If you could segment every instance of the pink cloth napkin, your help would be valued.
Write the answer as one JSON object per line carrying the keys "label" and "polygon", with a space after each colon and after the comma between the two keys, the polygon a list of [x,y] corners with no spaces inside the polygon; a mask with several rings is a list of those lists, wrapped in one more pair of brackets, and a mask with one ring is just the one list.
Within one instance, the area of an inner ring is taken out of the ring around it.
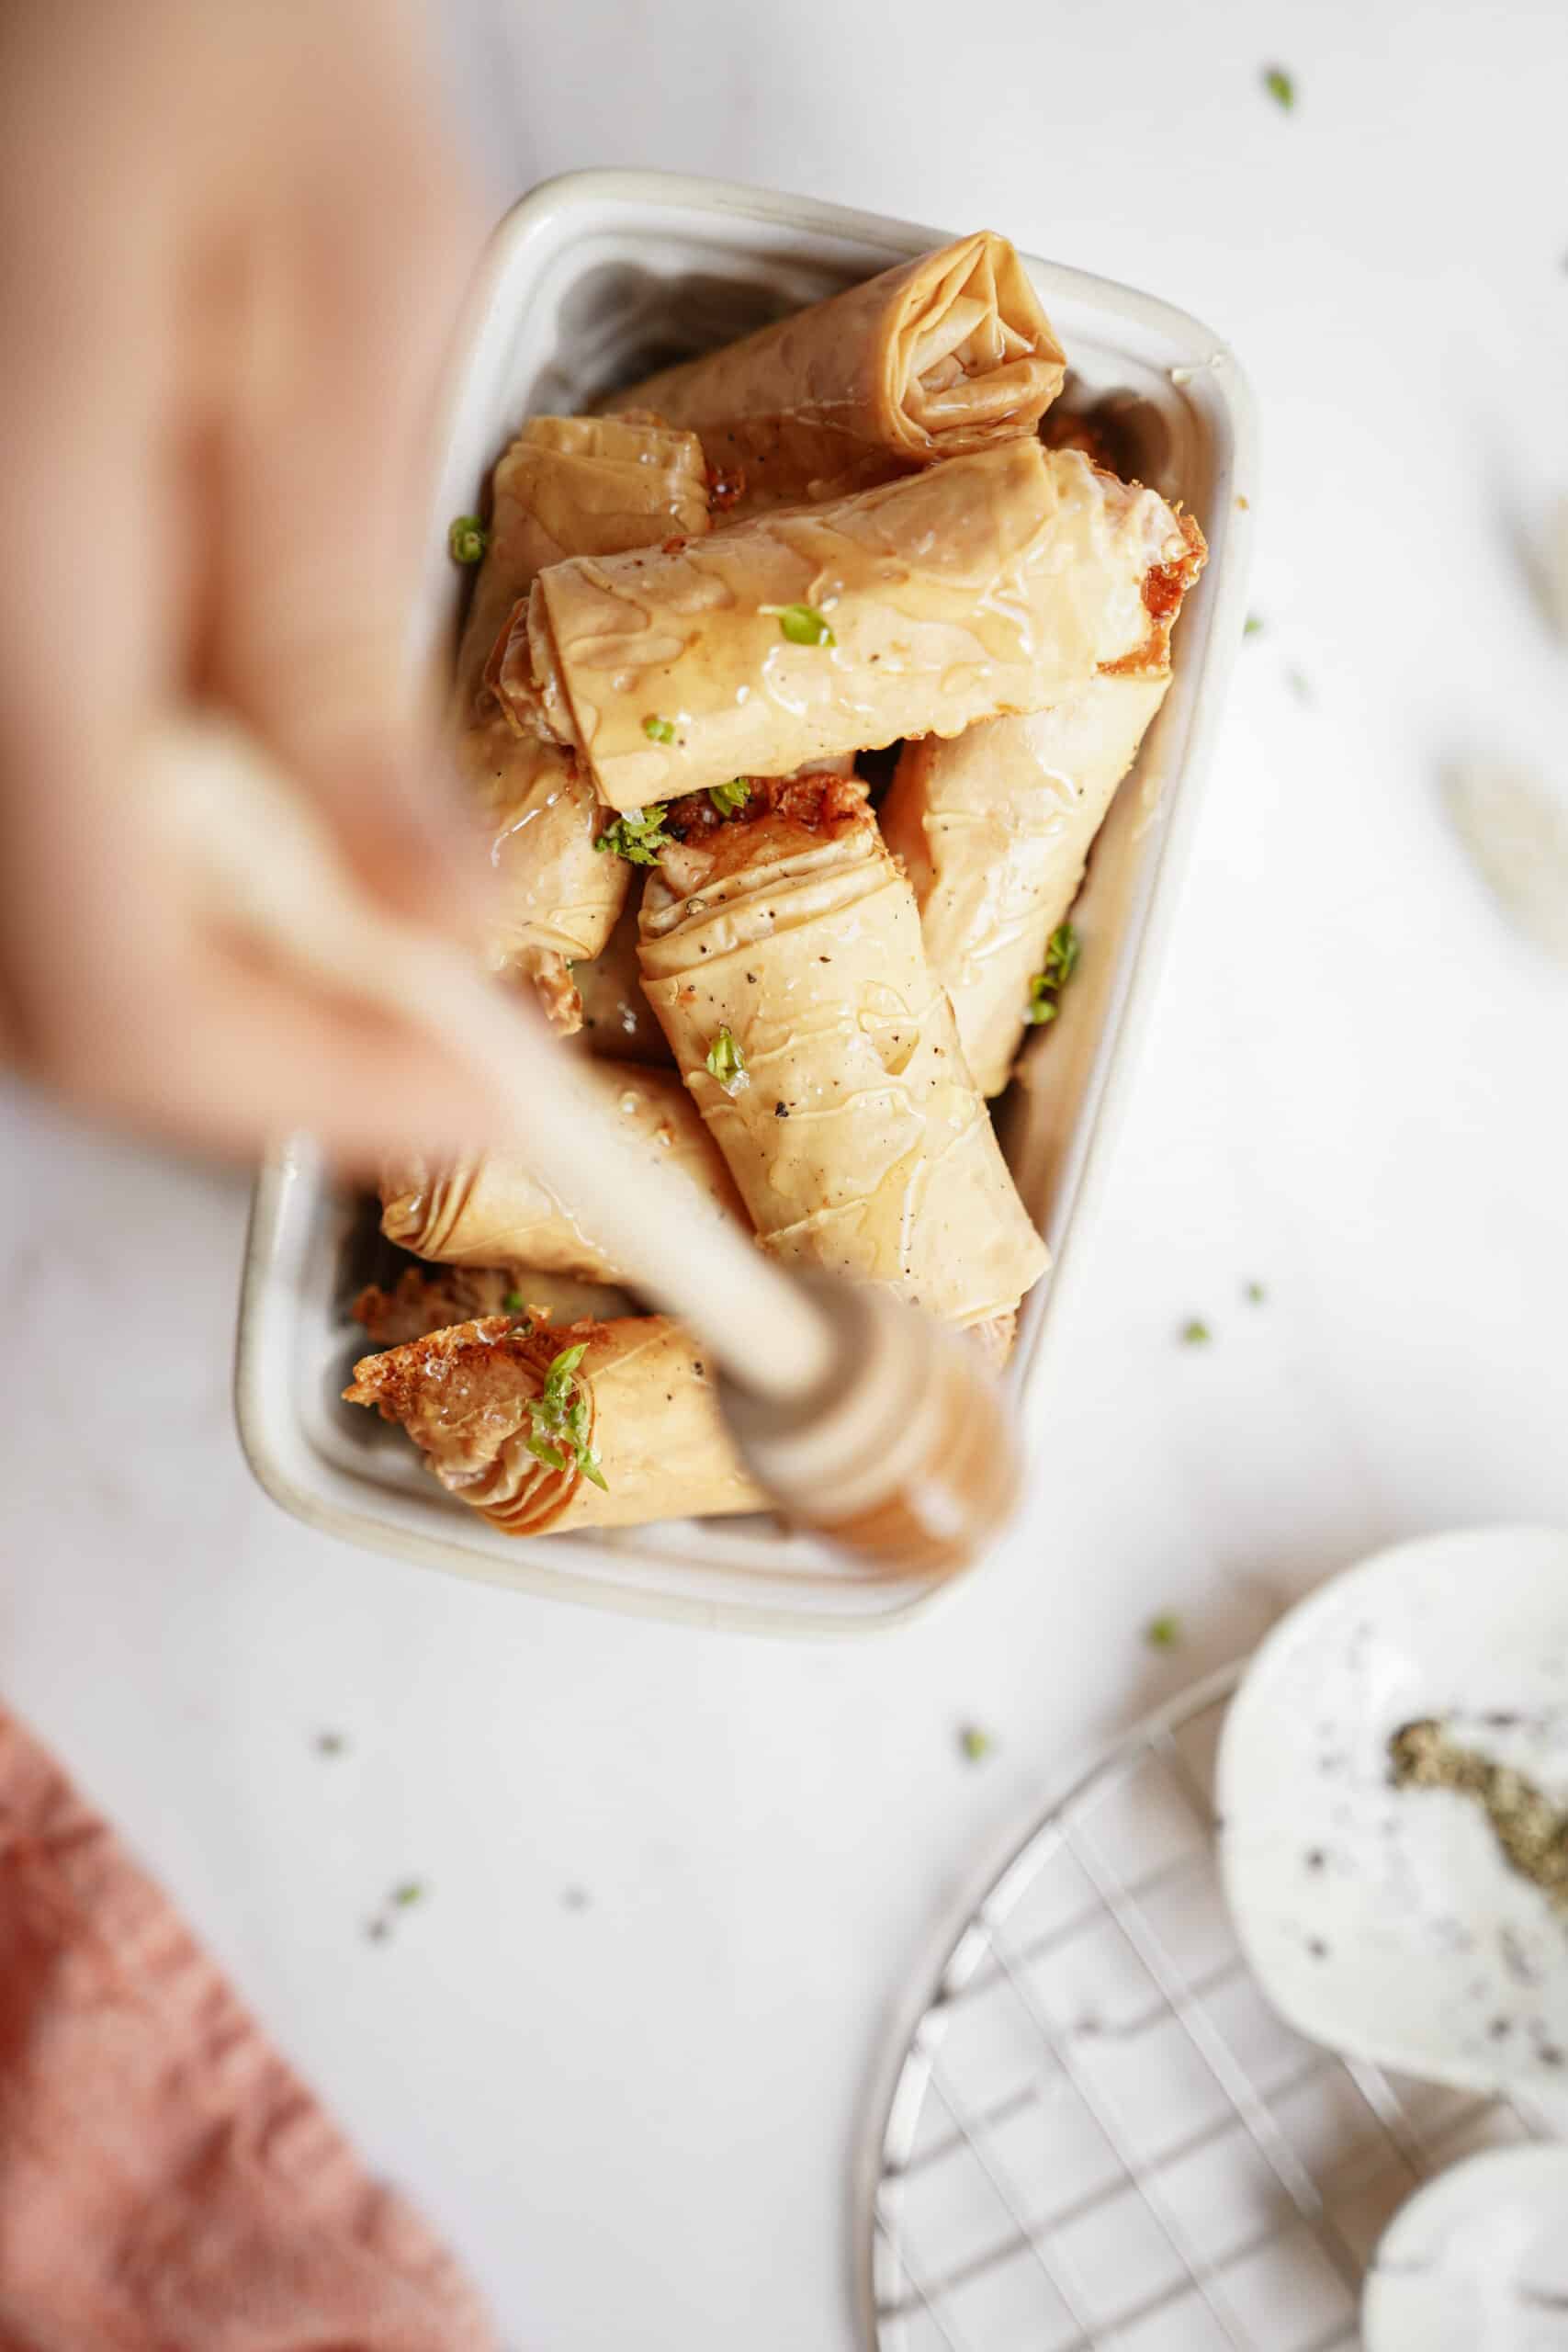
{"label": "pink cloth napkin", "polygon": [[401,2199],[371,2180],[319,2105],[279,2059],[164,1897],[14,1717],[0,1709],[0,2352],[496,2352],[498,2337],[454,2263]]}

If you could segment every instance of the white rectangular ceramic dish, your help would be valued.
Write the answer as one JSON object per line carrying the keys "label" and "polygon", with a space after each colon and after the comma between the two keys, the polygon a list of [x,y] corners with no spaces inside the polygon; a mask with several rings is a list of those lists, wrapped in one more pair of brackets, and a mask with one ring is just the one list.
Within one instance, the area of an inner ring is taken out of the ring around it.
{"label": "white rectangular ceramic dish", "polygon": [[[1201,322],[1151,298],[1062,266],[1029,258],[1028,266],[1070,363],[1075,401],[1127,392],[1141,478],[1191,507],[1208,537],[1211,562],[1177,630],[1175,684],[1099,840],[1077,915],[1087,951],[1060,1019],[1040,1034],[998,1121],[1021,1191],[1054,1253],[1055,1270],[1027,1301],[1009,1376],[1032,1440],[1038,1432],[1054,1311],[1077,1238],[1092,1215],[1140,1016],[1147,1006],[1230,663],[1242,632],[1245,559],[1254,469],[1251,400],[1228,351]],[[257,1181],[242,1301],[236,1375],[239,1431],[256,1476],[281,1505],[316,1527],[407,1558],[534,1592],[688,1620],[776,1631],[866,1628],[899,1618],[931,1596],[930,1578],[871,1579],[761,1518],[666,1523],[596,1536],[509,1540],[437,1489],[400,1434],[336,1398],[363,1340],[344,1310],[367,1272],[367,1222],[300,1145],[274,1157]],[[422,628],[433,637],[451,628],[462,583],[446,551],[446,519],[475,506],[491,466],[528,413],[581,409],[599,391],[678,355],[710,346],[976,226],[1009,227],[979,219],[930,229],[734,185],[617,171],[578,175],[543,186],[517,205],[496,235],[471,310],[448,417]]]}

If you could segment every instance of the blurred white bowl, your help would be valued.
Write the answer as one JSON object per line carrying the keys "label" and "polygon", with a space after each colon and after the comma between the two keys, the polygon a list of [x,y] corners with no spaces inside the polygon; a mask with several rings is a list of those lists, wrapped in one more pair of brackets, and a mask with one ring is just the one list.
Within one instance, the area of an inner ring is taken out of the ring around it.
{"label": "blurred white bowl", "polygon": [[1363,2352],[1562,2352],[1568,2344],[1568,2150],[1536,2146],[1488,2151],[1458,2165],[1427,2184],[1399,2211],[1380,2242],[1362,2294]]}

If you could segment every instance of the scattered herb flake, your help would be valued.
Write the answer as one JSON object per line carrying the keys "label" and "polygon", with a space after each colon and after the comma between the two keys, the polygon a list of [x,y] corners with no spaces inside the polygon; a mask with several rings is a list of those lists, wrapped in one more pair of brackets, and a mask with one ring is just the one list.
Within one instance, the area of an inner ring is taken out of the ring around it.
{"label": "scattered herb flake", "polygon": [[427,1890],[423,1883],[417,1880],[407,1880],[397,1884],[391,1891],[390,1901],[396,1907],[406,1908],[423,1901],[425,1897]]}
{"label": "scattered herb flake", "polygon": [[1287,684],[1298,701],[1310,707],[1315,699],[1310,682],[1302,671],[1293,668],[1287,673]]}
{"label": "scattered herb flake", "polygon": [[514,1315],[525,1313],[525,1302],[521,1294],[516,1289],[509,1289],[502,1295],[502,1306],[504,1312]]}
{"label": "scattered herb flake", "polygon": [[727,817],[737,812],[746,805],[750,796],[750,786],[745,777],[739,777],[709,788],[709,799],[720,817]]}
{"label": "scattered herb flake", "polygon": [[525,1442],[528,1453],[558,1473],[575,1465],[580,1474],[604,1491],[609,1491],[597,1455],[588,1443],[588,1401],[576,1376],[587,1345],[582,1341],[558,1353],[547,1367],[541,1393],[528,1407],[534,1430]]}
{"label": "scattered herb flake", "polygon": [[959,1745],[964,1757],[971,1762],[980,1761],[990,1752],[992,1742],[990,1736],[984,1729],[971,1724],[962,1728],[959,1735]]}
{"label": "scattered herb flake", "polygon": [[322,1730],[317,1734],[313,1744],[317,1753],[324,1757],[335,1757],[344,1752],[346,1742],[343,1734],[333,1730]]}
{"label": "scattered herb flake", "polygon": [[1406,1724],[1390,1737],[1391,1780],[1397,1789],[1443,1789],[1474,1800],[1483,1811],[1506,1866],[1536,1885],[1558,1912],[1568,1911],[1568,1816],[1528,1777],[1479,1750],[1455,1742],[1442,1721],[1428,1718]]}
{"label": "scattered herb flake", "polygon": [[792,643],[803,646],[834,646],[837,641],[827,617],[818,607],[802,603],[781,605],[764,604],[758,608],[763,614],[776,616],[784,637]]}
{"label": "scattered herb flake", "polygon": [[1054,930],[1048,941],[1043,976],[1049,985],[1059,990],[1068,983],[1076,970],[1081,951],[1081,941],[1071,922],[1063,922]]}
{"label": "scattered herb flake", "polygon": [[727,1094],[733,1098],[751,1083],[742,1050],[728,1027],[719,1028],[705,1059],[707,1069]]}
{"label": "scattered herb flake", "polygon": [[641,724],[644,734],[652,741],[664,745],[674,743],[676,729],[672,721],[660,715],[650,714],[643,718]]}
{"label": "scattered herb flake", "polygon": [[1184,1345],[1193,1346],[1209,1344],[1213,1335],[1210,1328],[1202,1319],[1191,1318],[1182,1327],[1179,1337]]}
{"label": "scattered herb flake", "polygon": [[1170,1650],[1179,1646],[1182,1636],[1181,1623],[1176,1615],[1168,1613],[1156,1616],[1149,1622],[1145,1629],[1145,1638],[1150,1647],[1159,1650]]}
{"label": "scattered herb flake", "polygon": [[488,544],[488,534],[479,517],[471,514],[462,514],[454,518],[449,526],[448,538],[449,551],[454,560],[464,565],[477,564],[483,559]]}
{"label": "scattered herb flake", "polygon": [[1262,633],[1265,625],[1261,617],[1256,615],[1248,615],[1245,622],[1243,634],[1245,638],[1249,638]]}
{"label": "scattered herb flake", "polygon": [[656,863],[660,850],[672,845],[674,838],[663,828],[668,806],[657,803],[646,808],[634,808],[624,811],[599,833],[593,846],[598,853],[615,854],[633,864],[650,865]]}
{"label": "scattered herb flake", "polygon": [[1282,110],[1289,111],[1294,107],[1296,93],[1292,76],[1284,69],[1277,65],[1272,65],[1263,70],[1262,78],[1263,86]]}
{"label": "scattered herb flake", "polygon": [[1064,922],[1055,929],[1048,939],[1043,967],[1031,978],[1024,1017],[1027,1026],[1042,1025],[1055,1019],[1059,1009],[1058,998],[1075,973],[1081,954],[1081,940],[1071,922]]}
{"label": "scattered herb flake", "polygon": [[1265,1286],[1260,1281],[1253,1280],[1245,1284],[1244,1295],[1250,1304],[1258,1305],[1263,1304],[1268,1295]]}

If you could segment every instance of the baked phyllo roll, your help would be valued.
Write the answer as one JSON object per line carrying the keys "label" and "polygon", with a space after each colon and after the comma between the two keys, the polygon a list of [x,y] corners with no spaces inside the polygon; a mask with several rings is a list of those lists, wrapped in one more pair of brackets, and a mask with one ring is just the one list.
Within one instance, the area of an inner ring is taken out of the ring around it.
{"label": "baked phyllo roll", "polygon": [[[534,1176],[520,1154],[493,1151],[435,1167],[417,1157],[389,1160],[381,1174],[382,1229],[388,1238],[418,1255],[457,1266],[531,1269],[597,1283],[618,1283],[623,1274],[564,1202]],[[677,1077],[647,1068],[604,1064],[606,1089],[628,1131],[649,1154],[686,1174],[694,1188],[745,1224],[744,1212],[724,1160]]]}
{"label": "baked phyllo roll", "polygon": [[640,884],[635,877],[631,894],[608,941],[598,957],[575,968],[573,978],[582,1008],[581,1041],[594,1056],[666,1068],[671,1067],[671,1051],[644,993],[637,956],[637,921]]}
{"label": "baked phyllo roll", "polygon": [[1163,647],[1168,575],[1187,564],[1197,531],[1154,493],[1097,471],[1077,451],[1050,452],[1033,439],[1008,444],[823,507],[761,516],[672,550],[562,563],[543,573],[515,614],[490,673],[515,725],[578,752],[607,803],[630,812],[742,776],[788,775],[821,760],[921,734],[955,735],[977,719],[1041,708],[1107,667],[1151,665]]}
{"label": "baked phyllo roll", "polygon": [[570,755],[555,745],[520,740],[493,707],[462,730],[456,744],[456,765],[485,827],[492,884],[487,906],[485,957],[491,968],[531,985],[551,1025],[567,1036],[581,1027],[581,1009],[572,967],[600,952],[626,900],[627,867],[620,860],[595,851],[601,810],[591,786]]}
{"label": "baked phyllo roll", "polygon": [[581,1016],[568,966],[599,954],[625,900],[628,870],[622,861],[595,850],[600,813],[593,791],[574,758],[558,745],[520,739],[505,722],[484,679],[485,665],[509,611],[543,568],[570,555],[605,555],[701,533],[707,528],[706,467],[695,435],[630,418],[543,418],[528,423],[495,469],[488,543],[458,651],[457,759],[490,827],[495,886],[489,947],[492,961],[534,983],[554,1024],[570,1034]]}
{"label": "baked phyllo roll", "polygon": [[1169,684],[1168,673],[1100,674],[1043,712],[978,723],[955,740],[929,737],[905,747],[879,816],[888,848],[902,859],[919,906],[927,957],[952,1001],[964,1053],[983,1095],[996,1095],[1006,1085],[1032,1008],[1030,983],[1043,968],[1048,939],[1076,898],[1092,842]]}
{"label": "baked phyllo roll", "polygon": [[556,1329],[505,1316],[465,1323],[359,1361],[344,1400],[373,1407],[406,1429],[441,1484],[510,1535],[525,1535],[759,1510],[765,1501],[744,1473],[721,1416],[711,1373],[688,1333],[664,1317],[639,1317]]}
{"label": "baked phyllo roll", "polygon": [[571,556],[604,556],[705,533],[709,525],[705,453],[696,435],[645,417],[544,417],[527,422],[493,469],[491,522],[460,642],[457,667],[459,711],[466,718],[483,694],[484,666],[512,607],[543,569]]}
{"label": "baked phyllo roll", "polygon": [[620,1289],[528,1268],[405,1267],[390,1290],[376,1285],[366,1286],[354,1300],[351,1312],[376,1348],[389,1348],[460,1323],[492,1316],[527,1314],[562,1325],[581,1318],[604,1319],[630,1312],[630,1302]]}
{"label": "baked phyllo roll", "polygon": [[703,357],[664,370],[619,398],[616,406],[643,408],[698,431],[716,471],[737,482],[748,504],[829,495],[1032,430],[1065,379],[1065,357],[1014,248],[1001,236],[982,231],[901,266]]}
{"label": "baked phyllo roll", "polygon": [[644,891],[640,950],[645,986],[691,1091],[730,1169],[765,1249],[860,1279],[884,1283],[938,1317],[966,1326],[1009,1313],[1044,1269],[1047,1255],[1022,1206],[963,1055],[950,1004],[926,961],[912,890],[886,847],[857,782],[807,779],[751,793],[746,814],[667,850]]}

